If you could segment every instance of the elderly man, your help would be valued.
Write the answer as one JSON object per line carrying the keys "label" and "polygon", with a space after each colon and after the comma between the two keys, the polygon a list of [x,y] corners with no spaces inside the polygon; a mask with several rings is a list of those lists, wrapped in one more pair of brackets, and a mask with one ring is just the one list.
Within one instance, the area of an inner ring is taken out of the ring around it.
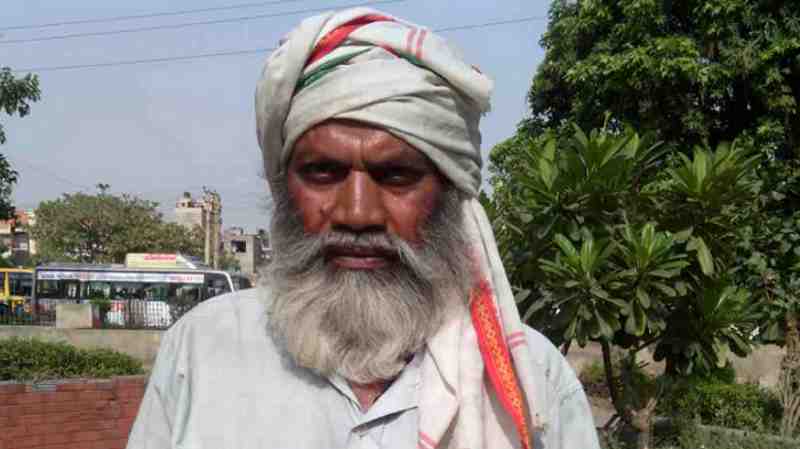
{"label": "elderly man", "polygon": [[293,31],[270,57],[256,92],[258,135],[275,204],[272,226],[274,257],[260,288],[214,299],[195,308],[167,331],[127,448],[300,448],[493,448],[593,449],[598,447],[593,421],[582,387],[560,353],[542,336],[521,323],[487,218],[476,197],[480,184],[480,116],[488,110],[491,82],[434,33],[376,11],[361,8],[309,18]]}

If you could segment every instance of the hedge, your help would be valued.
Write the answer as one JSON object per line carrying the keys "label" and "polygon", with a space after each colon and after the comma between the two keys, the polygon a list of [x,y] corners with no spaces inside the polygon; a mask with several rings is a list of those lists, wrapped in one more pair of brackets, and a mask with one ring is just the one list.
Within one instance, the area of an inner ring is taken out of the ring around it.
{"label": "hedge", "polygon": [[0,339],[0,381],[34,381],[70,378],[106,378],[118,375],[132,375],[144,373],[141,362],[128,355],[106,349],[80,349],[63,342],[47,342],[35,339],[13,337],[6,339]]}
{"label": "hedge", "polygon": [[660,401],[658,413],[663,416],[681,417],[689,419],[699,418],[702,424],[756,432],[773,432],[777,430],[781,417],[782,409],[778,400],[773,392],[754,384],[730,384],[717,382],[711,381],[689,382],[671,392]]}

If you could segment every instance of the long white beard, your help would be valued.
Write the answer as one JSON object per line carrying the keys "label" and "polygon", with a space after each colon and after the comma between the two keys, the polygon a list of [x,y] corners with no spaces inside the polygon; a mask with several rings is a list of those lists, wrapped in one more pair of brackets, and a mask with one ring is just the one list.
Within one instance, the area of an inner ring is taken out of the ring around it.
{"label": "long white beard", "polygon": [[[421,231],[422,243],[414,246],[388,234],[354,234],[337,232],[324,235],[307,235],[302,232],[302,226],[283,193],[276,194],[276,209],[273,218],[274,258],[263,277],[268,285],[270,325],[272,334],[297,364],[323,376],[336,373],[351,381],[365,383],[394,378],[406,364],[408,358],[420,349],[437,330],[448,314],[466,304],[471,280],[466,262],[467,251],[461,220],[460,195],[454,190],[448,190]],[[323,250],[331,241],[391,249],[398,254],[398,262],[386,268],[364,271],[337,268],[324,260]]]}

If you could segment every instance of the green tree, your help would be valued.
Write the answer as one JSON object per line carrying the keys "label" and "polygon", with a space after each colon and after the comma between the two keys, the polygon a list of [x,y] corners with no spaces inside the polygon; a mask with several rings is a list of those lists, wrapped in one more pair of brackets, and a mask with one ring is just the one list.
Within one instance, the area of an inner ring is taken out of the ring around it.
{"label": "green tree", "polygon": [[[9,67],[0,67],[0,110],[9,115],[17,114],[22,118],[30,112],[30,103],[40,100],[40,92],[38,78],[34,75],[29,74],[21,78],[15,78]],[[6,158],[0,153],[0,219],[8,219],[14,216],[14,208],[10,197],[12,189],[18,178],[18,173],[12,169]],[[2,123],[0,123],[0,144],[6,143],[6,135]]]}
{"label": "green tree", "polygon": [[[734,283],[739,234],[753,218],[743,206],[752,201],[756,193],[754,170],[758,160],[747,148],[734,144],[694,148],[692,157],[682,155],[666,164],[662,146],[629,130],[596,130],[588,135],[576,126],[569,140],[552,133],[536,138],[517,136],[498,146],[491,155],[494,193],[487,206],[512,283],[520,289],[517,297],[524,320],[541,330],[557,343],[598,341],[601,345],[611,397],[622,421],[648,434],[657,390],[644,384],[645,398],[626,393],[612,367],[611,346],[627,349],[631,360],[645,347],[654,346],[656,360],[666,359],[668,376],[710,371],[726,362],[729,351],[744,356],[750,349],[749,333],[757,323],[749,292]],[[621,376],[633,379],[636,364],[629,360]]]}
{"label": "green tree", "polygon": [[586,130],[603,126],[604,114],[612,115],[611,127],[618,129],[625,123],[653,133],[669,151],[691,154],[695,147],[715,147],[720,142],[737,140],[754,148],[763,156],[756,174],[759,193],[754,203],[742,205],[757,225],[742,223],[733,276],[737,284],[751,290],[764,306],[760,327],[764,341],[781,343],[785,332],[800,311],[800,207],[800,113],[797,108],[800,97],[800,3],[777,0],[689,0],[685,1],[627,0],[554,0],[550,9],[548,30],[540,40],[546,54],[536,73],[528,95],[531,113],[520,129],[520,136],[536,137],[554,129],[565,142],[571,136],[571,122]]}
{"label": "green tree", "polygon": [[688,149],[705,142],[714,147],[717,143],[747,136],[754,141],[756,148],[788,158],[800,158],[800,118],[797,108],[800,97],[800,3],[780,0],[697,0],[675,1],[651,0],[555,0],[550,9],[548,30],[541,39],[546,57],[537,70],[529,95],[531,118],[527,124],[536,135],[544,128],[560,128],[572,121],[585,129],[601,127],[603,114],[608,110],[616,118],[641,130],[654,130],[665,145]]}
{"label": "green tree", "polygon": [[142,252],[174,252],[201,257],[203,249],[202,232],[198,229],[188,230],[174,223],[166,223],[157,209],[157,203],[141,199],[127,194],[117,195],[109,194],[109,185],[99,184],[97,194],[92,195],[84,193],[65,194],[60,199],[42,202],[36,210],[36,222],[30,230],[38,245],[41,259],[45,261],[70,261],[94,263],[123,263],[127,253]]}
{"label": "green tree", "polygon": [[232,272],[236,272],[241,271],[241,265],[235,254],[232,253],[226,250],[223,250],[221,256],[222,256],[219,265],[220,269],[226,271]]}

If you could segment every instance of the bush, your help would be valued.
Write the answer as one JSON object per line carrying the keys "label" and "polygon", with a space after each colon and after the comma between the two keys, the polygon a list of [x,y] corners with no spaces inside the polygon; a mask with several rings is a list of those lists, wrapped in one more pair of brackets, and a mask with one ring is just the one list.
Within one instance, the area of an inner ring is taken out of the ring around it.
{"label": "bush", "polygon": [[731,384],[736,384],[736,373],[735,369],[731,363],[727,363],[724,367],[714,367],[707,371],[696,370],[684,380],[690,383],[704,383]]}
{"label": "bush", "polygon": [[800,441],[785,439],[757,434],[735,434],[724,430],[688,425],[679,429],[678,434],[678,447],[682,449],[695,449],[699,448],[708,449],[800,449]]}
{"label": "bush", "polygon": [[675,388],[670,394],[663,398],[659,405],[659,414],[690,419],[698,418],[702,424],[711,425],[749,431],[774,431],[778,428],[782,409],[776,396],[770,391],[753,384],[729,384],[712,381],[701,381],[697,382],[686,382]]}
{"label": "bush", "polygon": [[46,342],[34,339],[12,338],[0,340],[0,381],[16,380],[21,381],[38,381],[47,379],[74,378],[86,377],[91,378],[105,378],[117,375],[143,374],[142,363],[130,356],[107,349],[96,349],[90,350],[80,349],[63,342]]}

